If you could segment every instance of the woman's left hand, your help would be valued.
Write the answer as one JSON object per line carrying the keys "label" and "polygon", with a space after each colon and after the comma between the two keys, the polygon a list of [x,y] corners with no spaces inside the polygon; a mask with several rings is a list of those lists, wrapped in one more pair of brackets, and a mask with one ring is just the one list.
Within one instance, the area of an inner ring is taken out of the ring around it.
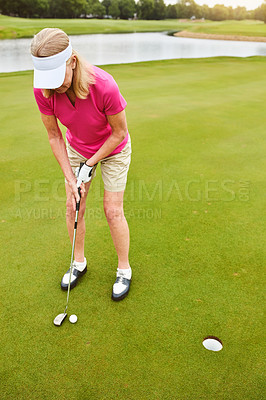
{"label": "woman's left hand", "polygon": [[77,187],[79,188],[82,182],[85,183],[89,182],[91,179],[91,178],[93,167],[88,166],[86,163],[84,163],[81,168],[76,172],[78,172],[77,177]]}

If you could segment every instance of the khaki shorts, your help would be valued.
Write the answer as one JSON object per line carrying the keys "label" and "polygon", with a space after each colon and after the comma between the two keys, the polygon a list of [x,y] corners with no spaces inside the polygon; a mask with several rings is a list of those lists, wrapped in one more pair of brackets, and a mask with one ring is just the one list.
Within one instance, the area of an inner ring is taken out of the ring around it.
{"label": "khaki shorts", "polygon": [[[131,140],[129,135],[127,145],[122,149],[122,151],[114,155],[106,157],[100,161],[102,178],[104,183],[104,189],[111,192],[117,192],[124,191],[126,186],[127,178],[129,167],[131,160]],[[68,157],[73,171],[75,175],[76,168],[80,166],[80,162],[85,162],[87,159],[79,153],[66,141],[66,145]],[[91,181],[95,178],[97,165],[96,165],[93,170]]]}

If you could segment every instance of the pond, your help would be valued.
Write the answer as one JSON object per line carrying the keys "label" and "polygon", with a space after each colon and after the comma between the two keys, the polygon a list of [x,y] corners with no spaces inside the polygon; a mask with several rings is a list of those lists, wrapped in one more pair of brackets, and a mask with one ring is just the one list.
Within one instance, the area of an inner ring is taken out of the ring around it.
{"label": "pond", "polygon": [[[258,55],[262,56],[266,56],[266,43],[217,40],[195,39],[182,38],[170,36],[165,33],[152,33],[109,34],[78,35],[70,36],[73,47],[78,51],[92,64],[99,65],[126,63],[155,60],[189,58],[198,58],[222,56],[226,56],[245,57]],[[31,39],[17,39],[13,40],[0,40],[0,72],[9,72],[33,69],[29,50]]]}

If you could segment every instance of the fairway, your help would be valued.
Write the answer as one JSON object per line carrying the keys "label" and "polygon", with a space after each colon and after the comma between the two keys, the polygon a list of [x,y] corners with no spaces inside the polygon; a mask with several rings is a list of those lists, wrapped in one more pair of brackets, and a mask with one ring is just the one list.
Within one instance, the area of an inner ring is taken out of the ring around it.
{"label": "fairway", "polygon": [[[88,197],[86,220],[87,227],[85,253],[88,261],[88,272],[70,295],[69,314],[76,314],[79,320],[73,325],[67,320],[59,329],[53,325],[53,318],[64,310],[67,294],[60,290],[61,277],[69,265],[71,249],[65,222],[64,178],[50,148],[32,93],[32,72],[1,74],[0,122],[1,146],[1,213],[0,218],[2,259],[0,327],[1,331],[1,399],[38,400],[260,400],[264,398],[263,282],[265,255],[265,189],[266,114],[265,110],[266,58],[255,57],[246,59],[222,58],[191,60],[176,60],[104,66],[115,78],[128,104],[126,110],[133,151],[125,199],[125,212],[131,232],[130,260],[133,273],[132,286],[128,297],[120,303],[111,302],[111,293],[117,261],[102,205],[103,189],[99,170]],[[204,349],[202,341],[208,334],[221,338],[224,348],[218,353]]]}
{"label": "fairway", "polygon": [[192,25],[192,23],[180,24],[178,20],[151,21],[141,20],[130,20],[96,19],[36,19],[16,18],[0,15],[0,39],[31,37],[43,28],[52,27],[62,28],[68,35],[72,35],[104,33],[104,34],[113,33],[153,32],[156,31],[171,31],[179,30]]}
{"label": "fairway", "polygon": [[192,22],[189,20],[171,19],[163,20],[123,20],[101,19],[41,19],[17,18],[0,15],[0,39],[8,39],[32,37],[43,28],[52,27],[62,28],[68,35],[93,34],[148,32],[175,32],[186,31],[198,33],[202,33],[222,35],[234,35],[258,37],[266,37],[266,25],[262,21],[252,20],[246,20],[238,21],[234,20],[222,21],[198,21]]}

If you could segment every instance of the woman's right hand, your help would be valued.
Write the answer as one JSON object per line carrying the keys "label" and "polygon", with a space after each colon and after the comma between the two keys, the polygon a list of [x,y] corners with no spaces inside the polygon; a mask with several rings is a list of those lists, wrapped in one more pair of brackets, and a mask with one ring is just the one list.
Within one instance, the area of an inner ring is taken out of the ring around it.
{"label": "woman's right hand", "polygon": [[[80,198],[77,185],[77,181],[78,180],[74,179],[70,182],[68,182],[69,185],[71,189],[72,193],[72,199],[73,209],[76,210],[76,203],[80,201]],[[81,183],[79,187],[80,187],[81,197],[81,198],[84,196],[85,192],[85,187],[84,183]]]}

